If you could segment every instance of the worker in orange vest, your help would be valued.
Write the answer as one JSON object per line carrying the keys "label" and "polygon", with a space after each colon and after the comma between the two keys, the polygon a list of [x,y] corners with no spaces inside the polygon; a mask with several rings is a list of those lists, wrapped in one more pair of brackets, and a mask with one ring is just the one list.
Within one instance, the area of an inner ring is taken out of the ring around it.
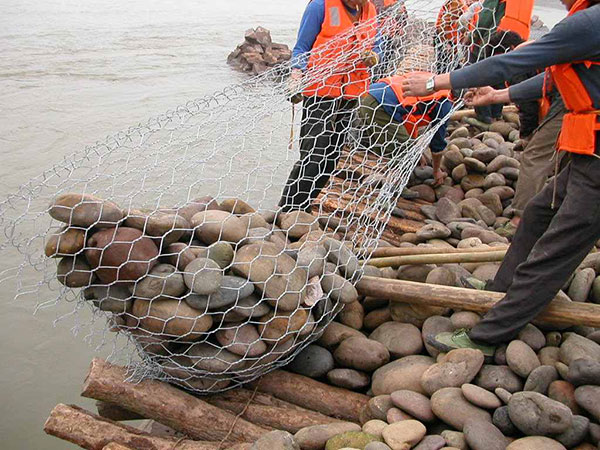
{"label": "worker in orange vest", "polygon": [[466,13],[468,8],[465,0],[446,0],[439,11],[435,27],[434,46],[436,53],[436,72],[443,73],[457,66],[457,59],[459,47],[464,37],[463,28],[458,20]]}
{"label": "worker in orange vest", "polygon": [[450,91],[440,91],[423,97],[410,97],[403,94],[402,83],[407,75],[395,75],[380,80],[376,83],[372,84],[368,92],[363,95],[360,100],[359,116],[361,124],[360,135],[360,141],[365,148],[380,155],[392,158],[399,152],[403,152],[407,148],[404,143],[417,137],[421,129],[437,121],[443,121],[432,138],[430,145],[432,156],[434,175],[434,182],[436,186],[442,184],[446,175],[441,169],[441,158],[447,144],[445,139],[447,127],[445,122],[450,116],[453,104]]}
{"label": "worker in orange vest", "polygon": [[[530,36],[531,20],[533,14],[534,0],[485,0],[479,13],[475,32],[474,43],[480,48],[484,48],[493,32],[498,31],[514,31],[524,40],[528,40]],[[476,57],[482,56],[477,50]]]}
{"label": "worker in orange vest", "polygon": [[[561,0],[570,13],[547,34],[523,48],[490,58],[450,73],[431,77],[416,75],[407,78],[401,86],[407,95],[427,95],[439,90],[481,87],[470,95],[470,103],[476,105],[516,102],[526,99],[541,98],[553,85],[561,95],[567,110],[562,122],[556,149],[570,153],[570,162],[548,185],[528,203],[509,249],[491,285],[491,289],[507,293],[469,332],[446,333],[426,337],[429,344],[446,351],[456,348],[478,348],[488,356],[494,355],[495,347],[515,339],[523,328],[543,311],[569,279],[600,238],[600,31],[597,26],[600,22],[600,0]],[[546,70],[542,74],[506,89],[498,90],[486,87],[534,70]]]}
{"label": "worker in orange vest", "polygon": [[376,7],[368,0],[312,0],[308,5],[303,16],[293,54],[293,68],[289,83],[289,88],[291,96],[292,101],[302,100],[302,119],[300,133],[300,158],[293,167],[283,191],[280,204],[282,211],[299,210],[310,211],[312,203],[329,179],[336,166],[340,156],[345,134],[357,104],[357,100],[369,87],[371,75],[370,68],[378,63]]}

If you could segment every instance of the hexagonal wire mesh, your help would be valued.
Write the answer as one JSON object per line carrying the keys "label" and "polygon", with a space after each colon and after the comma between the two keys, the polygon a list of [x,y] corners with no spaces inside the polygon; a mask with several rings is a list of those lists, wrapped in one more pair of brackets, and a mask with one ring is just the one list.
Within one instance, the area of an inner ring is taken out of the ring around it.
{"label": "hexagonal wire mesh", "polygon": [[[93,309],[92,321],[79,323],[76,328],[100,345],[113,341],[112,359],[127,362],[133,381],[148,377],[166,380],[199,393],[213,392],[238,386],[289,362],[300,350],[318,337],[346,303],[357,300],[354,284],[361,278],[365,262],[375,247],[409,177],[440,125],[450,117],[434,117],[409,139],[386,141],[385,152],[366,137],[387,133],[365,120],[369,106],[355,99],[341,104],[310,94],[303,102],[323,112],[317,121],[291,112],[289,85],[281,75],[290,72],[291,62],[207,98],[193,101],[73,154],[26,184],[0,204],[0,218],[5,238],[1,248],[19,263],[2,271],[2,281],[15,287],[17,299],[35,298],[40,308],[71,301],[75,319],[81,309]],[[327,89],[357,70],[368,73],[362,59],[379,38],[384,57],[369,76],[377,78],[418,70],[433,72],[466,64],[473,53],[471,10],[446,10],[445,23],[456,28],[436,38],[437,52],[432,44],[437,32],[431,21],[436,14],[428,0],[414,0],[407,10],[401,2],[313,50],[308,58],[321,59],[321,64],[311,66],[294,88],[296,92]],[[311,141],[303,142],[307,127],[320,125],[322,129]],[[302,151],[288,181],[284,178],[301,147]],[[489,38],[489,30],[478,30],[480,44]],[[111,340],[111,331],[127,338]],[[451,112],[463,105],[457,99]],[[275,206],[283,188],[281,206]]]}

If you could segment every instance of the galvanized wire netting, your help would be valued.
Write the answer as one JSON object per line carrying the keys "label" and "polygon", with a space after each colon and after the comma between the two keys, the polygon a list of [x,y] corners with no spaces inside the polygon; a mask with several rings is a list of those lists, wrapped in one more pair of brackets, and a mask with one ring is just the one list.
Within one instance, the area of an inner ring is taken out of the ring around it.
{"label": "galvanized wire netting", "polygon": [[[374,249],[408,179],[437,130],[449,117],[434,117],[409,139],[387,142],[385,152],[374,143],[372,124],[364,121],[364,104],[355,98],[345,102],[342,121],[337,106],[320,119],[323,130],[309,149],[303,141],[309,122],[304,111],[287,100],[291,95],[359,70],[369,71],[362,59],[375,44],[377,36],[383,39],[383,60],[369,72],[374,79],[412,71],[434,72],[442,56],[447,69],[467,63],[470,46],[468,26],[458,30],[463,38],[443,42],[447,51],[435,53],[435,14],[427,0],[411,1],[407,10],[402,2],[314,50],[308,58],[328,56],[328,63],[309,68],[295,87],[285,81],[291,65],[281,66],[204,99],[195,100],[80,151],[25,184],[0,204],[0,220],[5,238],[1,248],[20,259],[1,273],[2,282],[15,289],[18,300],[34,299],[40,308],[70,301],[76,321],[81,309],[93,309],[92,322],[79,322],[76,327],[97,344],[114,343],[112,358],[129,363],[132,379],[161,378],[202,394],[240,385],[289,362],[304,346],[316,339],[346,303],[358,300],[354,284],[361,278],[369,253]],[[320,156],[317,176],[304,169]],[[290,189],[309,201],[299,208]],[[293,163],[296,176],[285,180]],[[112,340],[113,332],[126,340]],[[317,103],[331,100],[311,97]],[[333,48],[344,48],[330,57]],[[455,100],[453,111],[462,104]]]}

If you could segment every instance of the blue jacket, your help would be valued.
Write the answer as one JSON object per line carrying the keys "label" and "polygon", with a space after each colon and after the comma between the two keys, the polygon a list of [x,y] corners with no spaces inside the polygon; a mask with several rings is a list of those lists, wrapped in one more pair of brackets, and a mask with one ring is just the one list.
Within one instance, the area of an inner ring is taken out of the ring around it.
{"label": "blue jacket", "polygon": [[[312,49],[317,37],[321,31],[322,24],[325,18],[325,0],[313,0],[307,6],[303,15],[298,33],[297,41],[292,53],[292,67],[298,69],[305,70],[308,63],[308,54]],[[378,34],[373,50],[381,57],[382,55],[381,45],[382,41],[381,36]],[[348,11],[353,15],[356,11],[346,7]]]}

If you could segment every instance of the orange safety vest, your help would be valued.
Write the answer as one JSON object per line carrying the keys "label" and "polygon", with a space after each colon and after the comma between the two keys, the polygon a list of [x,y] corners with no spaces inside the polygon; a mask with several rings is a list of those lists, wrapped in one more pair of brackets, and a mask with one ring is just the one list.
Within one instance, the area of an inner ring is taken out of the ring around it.
{"label": "orange safety vest", "polygon": [[[434,118],[431,114],[433,109],[439,101],[451,98],[451,92],[448,90],[441,90],[426,96],[416,97],[404,95],[402,89],[402,82],[409,74],[397,75],[379,80],[385,83],[391,87],[398,100],[399,104],[409,111],[402,124],[405,128],[409,135],[413,138],[417,137],[419,128],[426,126],[432,122]],[[426,72],[412,72],[412,74],[427,74],[433,76],[433,74]]]}
{"label": "orange safety vest", "polygon": [[[592,98],[574,68],[573,64],[583,64],[588,68],[594,65],[600,65],[600,62],[590,61],[579,61],[552,66],[546,71],[546,81],[550,80],[555,85],[562,97],[568,112],[564,117],[562,126],[557,145],[558,149],[579,154],[590,155],[595,154],[596,140],[596,135],[600,128],[598,121],[600,110],[595,110]],[[587,8],[590,3],[586,0],[577,0],[569,12],[569,16]],[[549,83],[545,83],[544,91],[548,92]]]}
{"label": "orange safety vest", "polygon": [[383,4],[385,8],[390,7],[396,4],[398,0],[384,0]]}
{"label": "orange safety vest", "polygon": [[505,9],[505,14],[498,25],[497,30],[504,31],[512,31],[520,35],[523,40],[528,40],[530,36],[531,20],[533,12],[534,0],[500,0],[506,4]]}
{"label": "orange safety vest", "polygon": [[436,29],[439,35],[446,41],[457,43],[460,41],[459,25],[458,21],[461,15],[467,12],[468,8],[464,0],[459,0],[457,9],[453,11],[450,7],[450,3],[454,0],[447,0],[442,6],[438,14],[436,22]]}
{"label": "orange safety vest", "polygon": [[[304,95],[321,97],[354,99],[359,97],[368,90],[370,82],[370,71],[362,61],[363,54],[373,48],[377,32],[376,13],[374,5],[369,1],[363,9],[357,24],[353,22],[342,0],[325,0],[325,15],[321,30],[315,41],[307,66],[307,75],[311,78],[311,71],[318,80],[304,90]],[[373,21],[372,26],[364,24],[369,21]]]}

